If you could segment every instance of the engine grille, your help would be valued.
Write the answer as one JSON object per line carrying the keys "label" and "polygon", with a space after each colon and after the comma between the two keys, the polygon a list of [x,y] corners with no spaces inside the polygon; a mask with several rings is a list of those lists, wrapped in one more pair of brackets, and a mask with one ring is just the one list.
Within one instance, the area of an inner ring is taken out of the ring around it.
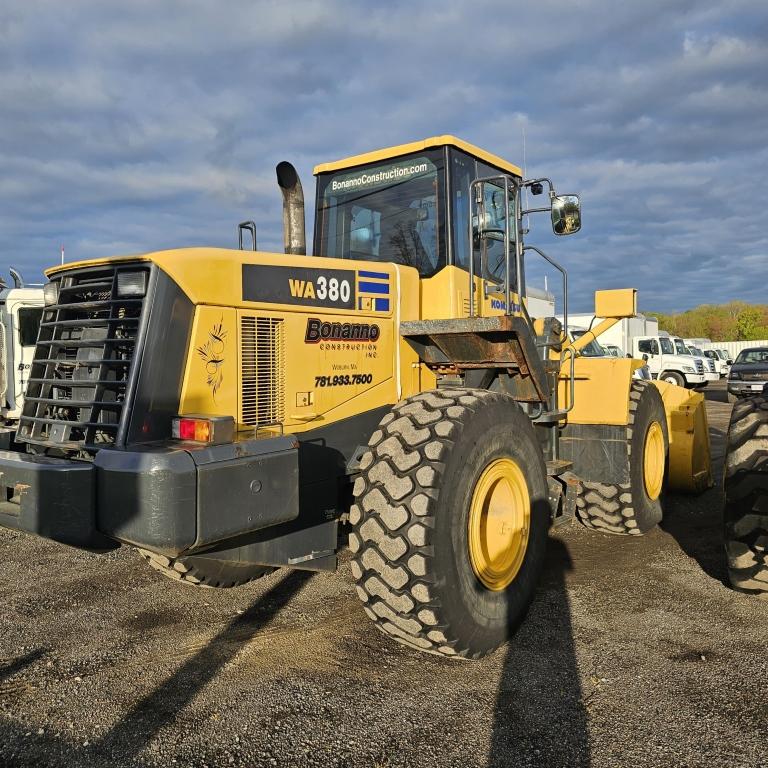
{"label": "engine grille", "polygon": [[93,452],[116,442],[127,391],[144,302],[144,298],[117,298],[117,276],[120,271],[149,271],[142,267],[120,265],[95,268],[65,274],[60,280],[58,304],[45,308],[27,389],[23,414],[20,420],[19,436],[22,441],[53,448]]}
{"label": "engine grille", "polygon": [[241,321],[241,423],[252,426],[283,423],[285,416],[285,391],[284,372],[285,364],[284,321],[280,318],[252,316],[242,316]]}
{"label": "engine grille", "polygon": [[696,370],[698,374],[702,374],[704,371],[703,361],[699,358],[694,358],[695,362]]}
{"label": "engine grille", "polygon": [[712,374],[716,372],[715,362],[713,360],[709,359],[706,361],[708,362],[709,370]]}

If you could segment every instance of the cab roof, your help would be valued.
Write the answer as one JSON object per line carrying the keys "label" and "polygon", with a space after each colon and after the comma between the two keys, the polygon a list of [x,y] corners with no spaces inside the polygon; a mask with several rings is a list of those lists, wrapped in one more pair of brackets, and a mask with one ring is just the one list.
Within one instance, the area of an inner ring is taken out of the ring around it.
{"label": "cab roof", "polygon": [[406,144],[399,145],[345,158],[337,161],[317,165],[314,169],[314,175],[348,168],[394,158],[404,155],[444,146],[454,146],[484,162],[517,176],[522,177],[523,173],[520,168],[499,157],[461,139],[451,135],[442,135]]}

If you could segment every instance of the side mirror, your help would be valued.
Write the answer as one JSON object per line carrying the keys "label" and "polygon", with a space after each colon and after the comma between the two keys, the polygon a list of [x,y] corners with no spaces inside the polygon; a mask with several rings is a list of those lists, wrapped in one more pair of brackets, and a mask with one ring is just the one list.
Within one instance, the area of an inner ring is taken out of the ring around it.
{"label": "side mirror", "polygon": [[642,358],[644,362],[646,362],[647,363],[649,358],[648,354],[643,354]]}
{"label": "side mirror", "polygon": [[567,235],[575,233],[579,231],[581,227],[581,217],[579,196],[575,195],[559,195],[552,198],[551,205],[551,219],[553,232],[557,235]]}

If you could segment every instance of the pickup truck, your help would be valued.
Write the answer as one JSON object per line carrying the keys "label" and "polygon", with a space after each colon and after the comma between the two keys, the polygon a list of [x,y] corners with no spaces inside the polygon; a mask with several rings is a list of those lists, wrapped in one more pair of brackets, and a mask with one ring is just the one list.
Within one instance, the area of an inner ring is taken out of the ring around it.
{"label": "pickup truck", "polygon": [[728,398],[729,402],[734,403],[740,398],[763,392],[766,384],[768,384],[768,347],[757,347],[741,350],[730,369],[727,386]]}

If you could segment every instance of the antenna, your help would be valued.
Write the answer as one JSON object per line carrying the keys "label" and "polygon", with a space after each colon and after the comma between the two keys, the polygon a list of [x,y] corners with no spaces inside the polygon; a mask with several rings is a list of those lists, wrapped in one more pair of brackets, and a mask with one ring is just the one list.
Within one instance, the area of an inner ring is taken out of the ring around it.
{"label": "antenna", "polygon": [[63,244],[61,246],[61,265],[64,265],[65,257],[65,248]]}

